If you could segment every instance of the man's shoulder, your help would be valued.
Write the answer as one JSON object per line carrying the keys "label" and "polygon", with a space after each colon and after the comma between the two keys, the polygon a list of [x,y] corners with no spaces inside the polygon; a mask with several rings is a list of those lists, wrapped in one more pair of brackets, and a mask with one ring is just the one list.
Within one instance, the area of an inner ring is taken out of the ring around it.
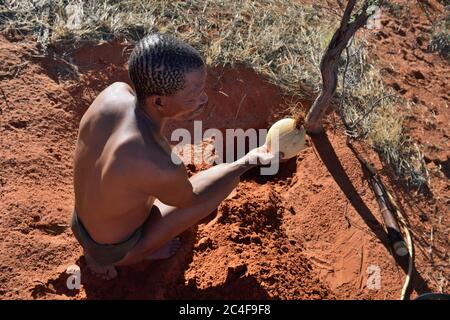
{"label": "man's shoulder", "polygon": [[111,107],[111,106],[128,105],[134,100],[134,93],[131,87],[127,83],[123,82],[115,82],[103,90],[99,96],[102,100],[102,104]]}
{"label": "man's shoulder", "polygon": [[94,123],[102,125],[101,130],[104,130],[104,126],[114,125],[115,121],[126,113],[122,112],[134,104],[134,93],[127,88],[131,89],[126,83],[120,82],[115,82],[103,90],[92,103],[85,114],[83,116],[81,123],[82,125],[86,123]]}
{"label": "man's shoulder", "polygon": [[123,82],[117,81],[119,82],[115,82],[108,86],[105,90],[114,91],[121,91],[125,90],[131,92],[129,93],[133,93],[131,86],[125,82]]}
{"label": "man's shoulder", "polygon": [[115,160],[122,165],[135,168],[140,172],[159,172],[163,174],[176,173],[183,164],[172,161],[171,157],[159,149],[157,143],[150,143],[142,138],[142,136],[138,133],[133,133],[122,139],[115,148]]}

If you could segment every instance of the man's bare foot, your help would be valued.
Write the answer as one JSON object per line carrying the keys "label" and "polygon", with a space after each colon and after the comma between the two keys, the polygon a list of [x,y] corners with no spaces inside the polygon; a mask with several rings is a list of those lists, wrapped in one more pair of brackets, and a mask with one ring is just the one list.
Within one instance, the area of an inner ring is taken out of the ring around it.
{"label": "man's bare foot", "polygon": [[181,246],[181,241],[180,237],[177,237],[168,242],[159,249],[155,251],[151,254],[146,257],[145,260],[156,260],[167,259],[173,256],[176,252]]}
{"label": "man's bare foot", "polygon": [[118,274],[116,269],[113,265],[107,266],[100,266],[86,253],[84,253],[85,258],[87,263],[87,265],[92,274],[102,279],[106,280],[110,280],[117,277]]}

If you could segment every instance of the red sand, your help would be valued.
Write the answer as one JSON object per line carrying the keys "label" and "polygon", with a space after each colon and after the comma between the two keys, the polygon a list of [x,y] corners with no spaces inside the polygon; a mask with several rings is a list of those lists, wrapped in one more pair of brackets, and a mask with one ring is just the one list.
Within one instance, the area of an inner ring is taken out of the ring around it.
{"label": "red sand", "polygon": [[[80,79],[75,79],[70,67],[63,62],[34,56],[32,40],[0,38],[0,113],[1,117],[0,190],[0,298],[75,299],[133,298],[306,299],[398,299],[406,275],[390,253],[377,204],[357,160],[345,143],[341,127],[328,130],[327,136],[313,139],[297,158],[285,163],[277,176],[270,179],[258,175],[257,171],[247,173],[238,187],[208,220],[183,234],[184,245],[173,259],[161,262],[148,262],[120,269],[118,279],[108,282],[96,279],[86,270],[83,256],[68,227],[68,219],[73,206],[72,160],[79,119],[97,93],[114,81],[126,81],[124,44],[114,43],[86,46],[74,52],[72,62],[79,67]],[[449,65],[436,54],[424,53],[424,45],[418,49],[402,42],[402,37],[389,21],[380,40],[374,40],[374,52],[382,62],[391,63],[398,74],[385,77],[388,84],[395,82],[406,89],[405,98],[417,98],[417,113],[408,123],[412,136],[418,139],[430,139],[441,146],[444,151],[427,150],[426,156],[431,164],[443,164],[442,173],[431,176],[433,197],[427,198],[396,185],[376,154],[361,143],[357,148],[379,168],[384,180],[399,200],[408,217],[415,240],[417,270],[412,280],[413,297],[420,293],[450,289],[443,279],[449,278],[448,257],[449,238],[448,127],[448,74],[442,73]],[[288,112],[278,89],[248,69],[241,66],[233,69],[211,69],[208,78],[209,111],[203,117],[207,127],[230,128],[265,128]],[[67,290],[65,269],[74,262],[82,267],[81,290]],[[381,290],[367,289],[367,267],[377,265],[381,272]],[[423,13],[417,10],[417,17],[409,23],[419,31],[418,25],[430,27]],[[389,55],[391,48],[402,48],[407,54]],[[426,79],[406,76],[418,69]],[[173,123],[169,128],[180,127],[190,128],[188,122]],[[437,110],[439,117],[429,120],[429,110]],[[435,129],[426,129],[426,121],[434,121]],[[334,115],[330,115],[329,123],[340,123]],[[416,51],[424,58],[413,58]],[[190,171],[202,169],[189,166]]]}

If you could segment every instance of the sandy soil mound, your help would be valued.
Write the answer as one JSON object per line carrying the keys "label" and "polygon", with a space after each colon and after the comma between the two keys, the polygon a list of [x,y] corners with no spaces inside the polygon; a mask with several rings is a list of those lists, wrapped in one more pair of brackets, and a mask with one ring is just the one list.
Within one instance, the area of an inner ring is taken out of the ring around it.
{"label": "sandy soil mound", "polygon": [[[268,179],[254,170],[247,173],[238,187],[209,218],[182,235],[184,245],[173,259],[160,262],[147,262],[120,269],[118,279],[106,282],[96,279],[86,270],[84,258],[68,227],[68,219],[73,206],[72,159],[79,120],[98,92],[114,81],[127,81],[125,63],[129,45],[117,42],[86,46],[72,53],[70,62],[37,55],[32,41],[0,38],[0,112],[1,118],[0,189],[0,298],[74,299],[129,298],[276,299],[330,299],[337,298],[398,299],[405,273],[390,252],[378,207],[358,161],[346,144],[341,128],[331,128],[325,136],[308,141],[308,147],[295,158],[284,164],[276,177]],[[379,168],[384,180],[397,197],[409,219],[415,238],[417,270],[412,281],[413,295],[441,289],[448,290],[448,259],[448,188],[441,187],[431,199],[405,190],[389,178],[389,168],[384,168],[377,155],[362,144],[357,148]],[[242,65],[232,69],[218,68],[209,70],[207,91],[210,98],[208,110],[203,116],[205,127],[230,128],[265,128],[288,112],[285,101],[277,88]],[[435,67],[444,68],[444,61],[430,53],[433,65],[422,64],[419,72],[436,80],[436,86],[447,85]],[[80,265],[82,272],[81,290],[67,290],[65,269],[72,264]],[[400,45],[399,35],[388,27],[379,43],[381,58],[385,47]],[[428,107],[426,94],[419,89],[422,80],[413,76],[408,92],[416,95],[423,111]],[[367,287],[370,266],[379,268],[381,275],[381,289],[371,289]],[[167,134],[175,127],[192,128],[190,122],[170,123]],[[413,133],[424,119],[419,111],[417,117],[419,124],[411,120]],[[448,129],[432,131],[437,139],[447,134]],[[440,122],[448,118],[448,111],[440,107]],[[207,166],[189,166],[191,174]],[[392,59],[393,63],[402,64],[404,59],[400,56]],[[338,123],[337,119],[330,115],[330,123]],[[444,156],[439,153],[431,162]],[[404,51],[411,52],[413,48],[405,47]],[[441,93],[442,100],[449,94]],[[310,105],[303,101],[304,109]]]}

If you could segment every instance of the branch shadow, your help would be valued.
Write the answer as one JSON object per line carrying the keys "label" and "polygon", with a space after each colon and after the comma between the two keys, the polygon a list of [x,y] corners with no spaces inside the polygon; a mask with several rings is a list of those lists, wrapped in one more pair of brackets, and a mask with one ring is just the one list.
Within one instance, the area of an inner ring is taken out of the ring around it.
{"label": "branch shadow", "polygon": [[[319,156],[337,184],[346,196],[349,202],[359,214],[370,229],[382,243],[405,273],[407,274],[408,270],[408,260],[409,256],[399,257],[392,252],[387,233],[372,213],[358,193],[355,187],[351,181],[335,152],[333,147],[326,134],[315,136],[310,136]],[[407,295],[408,297],[414,289],[418,294],[430,292],[430,288],[424,279],[414,267],[412,272],[411,281]]]}

